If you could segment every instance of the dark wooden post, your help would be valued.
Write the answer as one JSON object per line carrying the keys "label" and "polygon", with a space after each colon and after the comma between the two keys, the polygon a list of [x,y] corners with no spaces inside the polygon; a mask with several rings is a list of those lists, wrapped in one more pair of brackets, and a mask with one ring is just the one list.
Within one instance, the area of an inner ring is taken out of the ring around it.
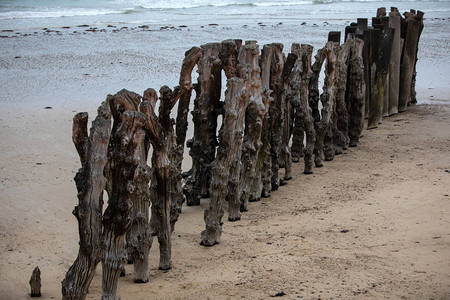
{"label": "dark wooden post", "polygon": [[340,154],[345,149],[347,149],[349,142],[349,136],[348,132],[349,124],[349,120],[346,101],[347,83],[349,65],[348,64],[351,50],[354,44],[355,38],[349,39],[342,45],[337,58],[336,67],[336,80],[335,101],[336,105],[335,110],[337,119],[336,122],[336,127],[333,134],[333,140],[336,154]]}
{"label": "dark wooden post", "polygon": [[381,24],[382,29],[374,29],[375,34],[379,36],[375,43],[378,43],[378,49],[378,53],[376,63],[373,67],[375,67],[372,89],[372,94],[369,112],[369,118],[368,129],[377,128],[382,119],[383,105],[383,100],[384,92],[386,88],[387,76],[389,70],[390,58],[394,33],[395,29],[385,27]]}
{"label": "dark wooden post", "polygon": [[124,266],[127,256],[125,241],[125,235],[131,224],[132,193],[136,188],[135,179],[141,176],[138,157],[140,146],[144,142],[145,134],[144,128],[146,120],[146,116],[136,111],[125,111],[122,115],[122,120],[116,129],[112,131],[111,138],[111,147],[109,160],[111,179],[112,183],[111,196],[108,202],[108,206],[103,216],[103,257],[102,264],[103,268],[102,299],[107,300],[117,300],[117,288],[119,276]]}
{"label": "dark wooden post", "polygon": [[279,175],[278,173],[280,168],[281,156],[281,144],[282,140],[281,136],[282,128],[282,122],[281,115],[283,91],[283,80],[282,75],[285,61],[285,57],[283,53],[283,45],[280,43],[273,43],[273,54],[271,68],[271,77],[270,88],[273,92],[273,98],[274,100],[269,110],[269,117],[271,121],[270,127],[271,141],[272,171],[271,186],[272,190],[277,190],[280,185]]}
{"label": "dark wooden post", "polygon": [[392,10],[389,14],[389,27],[390,27],[395,29],[394,36],[392,44],[392,48],[389,69],[389,100],[388,115],[398,114],[399,89],[400,79],[400,71],[401,49],[401,17],[399,13],[393,8],[390,9]]}
{"label": "dark wooden post", "polygon": [[[334,154],[334,152],[332,140],[325,141],[325,135],[332,136],[332,116],[334,109],[334,99],[335,93],[334,91],[336,67],[336,44],[332,42],[327,42],[327,43],[323,50],[327,60],[325,68],[325,76],[323,92],[320,97],[321,102],[322,102],[321,119],[316,125],[316,140],[314,150],[316,167],[320,167],[323,166],[322,160],[325,152],[329,155]],[[331,158],[329,157],[325,157],[326,160]],[[313,66],[313,73],[314,71],[314,64]],[[316,60],[317,62],[317,55]]]}
{"label": "dark wooden post", "polygon": [[41,297],[41,280],[40,275],[41,273],[39,268],[37,266],[33,271],[29,282],[31,291],[30,296],[33,297]]}
{"label": "dark wooden post", "polygon": [[[308,104],[309,96],[309,84],[312,73],[311,66],[311,59],[313,48],[311,45],[302,44],[301,46],[297,44],[293,44],[291,50],[297,57],[297,59],[290,80],[290,87],[292,95],[292,100],[294,116],[294,124],[292,142],[292,155],[300,156],[298,152],[303,148],[304,156],[304,174],[313,174],[313,154],[315,139],[314,118],[313,120],[312,111]],[[306,147],[298,147],[299,143],[303,146],[304,131],[306,134]]]}
{"label": "dark wooden post", "polygon": [[79,155],[82,167],[80,168],[75,177],[76,187],[77,185],[79,203],[75,208],[73,212],[78,221],[80,239],[78,257],[66,273],[66,277],[62,282],[62,299],[85,299],[90,284],[94,276],[97,264],[101,261],[102,255],[102,244],[101,240],[102,224],[101,226],[103,199],[103,192],[106,187],[106,179],[103,174],[107,159],[107,152],[111,128],[111,114],[108,101],[104,101],[98,109],[97,118],[93,121],[89,137],[87,128],[88,118],[88,113],[79,113],[74,117],[72,138]]}
{"label": "dark wooden post", "polygon": [[348,132],[349,136],[349,147],[355,147],[363,133],[364,127],[365,112],[364,109],[366,93],[365,94],[366,84],[364,78],[364,71],[363,50],[364,44],[363,40],[356,38],[352,44],[350,58],[348,64],[349,65],[346,96],[347,107],[349,118],[349,128]]}
{"label": "dark wooden post", "polygon": [[209,210],[205,210],[204,219],[206,224],[206,228],[201,234],[201,244],[205,246],[212,246],[219,243],[222,231],[222,219],[224,212],[224,208],[225,198],[228,193],[228,185],[230,170],[230,165],[233,159],[235,152],[236,139],[242,139],[242,134],[235,134],[243,130],[245,113],[248,104],[249,94],[245,87],[244,80],[240,78],[234,77],[227,80],[227,89],[225,97],[224,115],[222,128],[219,133],[219,145],[216,158],[212,164],[211,169],[212,173]]}
{"label": "dark wooden post", "polygon": [[220,113],[221,101],[220,103],[221,85],[221,62],[219,56],[221,45],[220,43],[212,43],[201,46],[202,55],[198,62],[198,73],[199,71],[198,84],[196,90],[197,97],[194,101],[194,110],[192,111],[194,127],[194,134],[193,138],[187,141],[187,147],[190,148],[189,154],[192,156],[192,168],[189,176],[186,181],[186,185],[184,191],[186,197],[186,201],[188,206],[200,204],[200,198],[209,196],[209,188],[211,177],[210,164],[215,158],[217,142],[216,129],[217,131],[217,118]]}
{"label": "dark wooden post", "polygon": [[423,26],[423,12],[418,17],[413,13],[405,13],[405,24],[403,25],[402,38],[404,38],[404,42],[400,70],[400,84],[399,107],[399,112],[405,111],[408,104],[412,103],[415,98],[415,91],[412,90],[413,86],[415,89],[415,69],[418,46],[420,36]]}
{"label": "dark wooden post", "polygon": [[[263,120],[261,138],[262,145],[258,157],[258,166],[262,169],[260,170],[261,182],[260,188],[262,197],[270,197],[271,189],[272,168],[271,145],[271,127],[272,122],[270,119],[270,114],[266,113]],[[271,84],[271,77],[272,73],[271,69],[274,49],[273,45],[267,44],[262,49],[259,63],[261,71],[262,91],[263,103],[267,103],[267,108],[269,112],[272,105],[274,100],[272,96],[273,92],[270,88]]]}
{"label": "dark wooden post", "polygon": [[411,87],[411,104],[416,104],[417,102],[415,84],[416,86],[416,74],[417,76],[416,67],[418,59],[418,47],[421,34],[424,26],[423,22],[423,18],[424,14],[422,11],[417,11],[415,17],[415,19],[419,21],[420,25],[419,30],[417,41],[416,52],[415,58],[414,69],[413,77]]}
{"label": "dark wooden post", "polygon": [[285,169],[284,176],[280,181],[280,185],[286,184],[292,177],[292,165],[291,150],[289,144],[291,139],[292,127],[292,94],[289,90],[290,78],[295,63],[297,59],[297,55],[290,53],[286,60],[283,68],[282,79],[283,88],[281,100],[281,116],[281,145],[280,152],[281,156],[280,161],[280,167],[283,167]]}

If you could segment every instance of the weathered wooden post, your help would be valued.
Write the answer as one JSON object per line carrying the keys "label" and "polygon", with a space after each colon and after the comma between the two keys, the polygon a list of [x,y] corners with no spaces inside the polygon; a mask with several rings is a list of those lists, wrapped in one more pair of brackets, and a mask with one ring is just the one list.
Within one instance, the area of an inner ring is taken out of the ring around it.
{"label": "weathered wooden post", "polygon": [[[290,80],[290,87],[292,91],[292,102],[294,109],[294,124],[292,141],[292,152],[299,156],[298,151],[303,148],[304,164],[304,174],[313,174],[313,154],[315,139],[314,118],[313,120],[312,111],[308,104],[309,96],[309,84],[312,73],[311,66],[311,59],[313,48],[311,45],[303,44],[301,46],[297,44],[293,44],[290,51],[297,56],[297,59]],[[303,147],[298,147],[295,145],[299,144],[303,145],[304,132],[306,135],[306,145]]]}
{"label": "weathered wooden post", "polygon": [[209,196],[209,188],[211,177],[210,163],[215,159],[217,142],[216,132],[217,128],[217,119],[221,109],[220,94],[221,96],[221,61],[219,57],[221,43],[209,43],[201,46],[202,51],[202,55],[198,62],[198,84],[196,90],[197,97],[194,101],[194,109],[192,112],[194,127],[194,134],[193,138],[187,141],[187,147],[190,148],[189,154],[192,156],[192,168],[189,176],[186,181],[186,185],[184,191],[186,197],[186,201],[188,206],[200,204],[200,198]]}
{"label": "weathered wooden post", "polygon": [[164,270],[171,269],[172,265],[171,254],[171,236],[172,232],[171,215],[172,206],[178,185],[178,181],[180,177],[178,165],[175,165],[174,156],[176,145],[175,133],[173,126],[173,121],[170,117],[170,112],[180,97],[183,89],[178,85],[173,92],[167,85],[160,88],[160,97],[159,116],[156,118],[152,105],[146,101],[141,104],[141,111],[147,116],[149,121],[146,126],[148,134],[154,150],[152,158],[152,174],[150,191],[152,203],[150,225],[153,235],[157,235],[160,251],[160,256],[159,269]]}
{"label": "weathered wooden post", "polygon": [[135,179],[141,176],[142,168],[139,167],[139,149],[144,141],[145,135],[144,127],[147,119],[144,114],[134,111],[125,111],[122,115],[122,120],[115,130],[113,129],[111,136],[111,143],[110,156],[108,162],[110,170],[112,184],[111,195],[108,202],[108,206],[103,215],[103,255],[102,264],[103,268],[102,297],[103,300],[115,300],[118,298],[117,293],[118,280],[127,258],[127,254],[125,242],[125,235],[131,224],[131,213],[133,192],[136,188],[136,184]]}
{"label": "weathered wooden post", "polygon": [[67,272],[66,276],[62,282],[62,299],[85,299],[90,284],[94,276],[97,264],[101,261],[102,255],[102,240],[101,236],[102,228],[101,221],[102,217],[103,193],[106,187],[106,179],[103,174],[105,166],[107,162],[107,152],[111,129],[111,114],[108,101],[104,101],[98,109],[97,118],[93,121],[89,137],[87,128],[88,118],[88,113],[78,113],[73,120],[73,131],[72,138],[79,155],[82,167],[80,168],[75,177],[76,187],[77,185],[79,203],[75,208],[73,212],[78,221],[79,233],[80,240],[78,257],[74,262]]}
{"label": "weathered wooden post", "polygon": [[270,126],[271,142],[272,169],[271,186],[272,190],[276,190],[280,187],[279,173],[281,158],[281,144],[282,140],[281,136],[282,128],[282,122],[281,115],[283,91],[283,80],[282,75],[285,61],[285,57],[283,53],[283,44],[279,43],[273,43],[273,55],[271,63],[271,77],[270,88],[273,92],[273,98],[274,100],[269,110],[269,117],[271,122]]}
{"label": "weathered wooden post", "polygon": [[374,73],[374,77],[372,80],[372,86],[371,101],[369,111],[368,129],[377,128],[382,119],[383,111],[383,100],[384,92],[386,88],[387,76],[389,70],[390,58],[394,33],[395,29],[385,27],[380,24],[374,31],[376,38],[370,42],[379,47],[376,48],[378,53],[375,65],[371,66],[375,68],[375,73],[372,68],[370,71]]}
{"label": "weathered wooden post", "polygon": [[205,246],[212,246],[219,243],[222,231],[222,219],[224,212],[224,208],[225,198],[228,193],[228,185],[230,170],[230,165],[233,159],[235,150],[234,146],[237,142],[236,139],[242,139],[245,113],[248,104],[249,94],[245,87],[244,79],[236,77],[227,80],[227,90],[225,95],[225,99],[223,124],[219,134],[219,145],[216,159],[212,162],[211,171],[212,171],[209,209],[205,210],[204,219],[206,224],[206,228],[201,234],[201,244]]}
{"label": "weathered wooden post", "polygon": [[182,64],[179,83],[181,87],[181,93],[178,105],[176,121],[176,145],[173,150],[173,160],[172,164],[176,167],[176,189],[174,193],[171,205],[170,221],[171,225],[171,231],[173,232],[180,213],[181,213],[182,204],[184,203],[185,199],[181,183],[182,165],[184,154],[187,129],[188,129],[188,115],[193,87],[192,80],[192,71],[202,55],[202,49],[198,47],[193,47],[185,53],[185,57]]}
{"label": "weathered wooden post", "polygon": [[364,66],[363,55],[364,41],[356,37],[352,43],[350,56],[348,64],[349,66],[347,77],[348,75],[346,94],[347,109],[349,118],[349,127],[348,131],[349,139],[349,147],[355,147],[363,133],[364,128],[365,110],[364,110],[366,94],[366,84],[364,78]]}
{"label": "weathered wooden post", "polygon": [[401,49],[401,17],[397,10],[393,6],[389,15],[389,27],[394,28],[395,30],[392,44],[391,57],[389,67],[389,98],[388,115],[398,114],[399,89],[400,79],[400,71]]}
{"label": "weathered wooden post", "polygon": [[32,298],[37,297],[41,297],[41,280],[40,275],[41,273],[39,267],[37,267],[33,270],[32,275],[29,281],[31,291],[30,295]]}
{"label": "weathered wooden post", "polygon": [[[417,76],[416,67],[418,59],[418,46],[421,34],[424,26],[423,22],[423,18],[424,14],[422,11],[417,11],[415,15],[415,19],[419,21],[420,25],[417,41],[416,51],[414,67],[414,71],[413,76],[411,88],[411,104],[416,104],[417,102],[416,95],[416,91],[415,87],[416,83],[416,74]],[[413,11],[412,9],[411,12]]]}
{"label": "weathered wooden post", "polygon": [[[259,153],[262,144],[261,139],[263,119],[268,111],[268,102],[264,103],[262,90],[261,71],[259,64],[259,46],[253,41],[247,41],[245,45],[241,49],[238,62],[238,76],[244,80],[244,84],[249,94],[249,99],[247,109],[245,116],[245,133],[243,141],[241,158],[237,162],[233,162],[233,168],[239,169],[237,165],[242,161],[242,165],[240,177],[235,177],[236,182],[239,186],[238,198],[240,205],[229,211],[229,220],[233,220],[240,219],[240,211],[248,211],[248,201],[257,201],[261,197],[260,193],[260,189],[255,189],[255,182],[261,183],[261,179],[260,174],[257,174]],[[229,170],[233,174],[233,170]],[[229,204],[231,204],[229,196]]]}
{"label": "weathered wooden post", "polygon": [[[261,178],[261,183],[260,187],[256,186],[256,188],[261,190],[261,197],[270,197],[271,189],[272,168],[271,145],[271,126],[272,122],[269,118],[269,113],[266,113],[263,120],[261,138],[262,145],[258,156],[257,174],[259,171]],[[267,110],[270,111],[270,107],[273,103],[272,90],[270,89],[272,72],[271,71],[274,47],[273,45],[268,44],[263,47],[259,61],[261,71],[262,91],[263,103],[267,103]],[[259,166],[260,170],[258,170]]]}
{"label": "weathered wooden post", "polygon": [[335,101],[336,105],[335,110],[337,119],[336,122],[336,127],[333,134],[333,139],[336,155],[341,153],[349,146],[349,115],[347,110],[346,95],[348,86],[347,82],[349,65],[348,64],[351,50],[354,44],[354,39],[348,39],[342,46],[337,57],[336,68],[336,80]]}
{"label": "weathered wooden post", "polygon": [[[130,215],[130,227],[126,233],[126,240],[127,256],[128,262],[133,263],[134,273],[134,282],[139,283],[145,283],[149,281],[148,258],[149,252],[153,241],[148,223],[149,221],[149,215],[150,197],[148,188],[151,172],[150,167],[146,164],[150,145],[147,137],[140,144],[135,157],[138,162],[139,172],[140,176],[134,179],[135,189],[130,196],[132,200],[132,207]],[[113,130],[116,130],[122,121],[124,111],[137,111],[142,100],[141,95],[125,90],[123,90],[109,98],[111,108],[111,112],[114,118]],[[148,99],[152,98],[153,105],[156,105],[157,95],[155,90],[149,89],[144,92],[144,98]],[[110,166],[107,166],[106,171],[109,175],[109,184],[112,184]],[[123,278],[125,269],[123,269],[121,275]],[[111,144],[110,149],[115,146]]]}
{"label": "weathered wooden post", "polygon": [[[334,101],[335,91],[334,91],[336,67],[336,45],[332,42],[327,42],[326,46],[323,49],[326,60],[324,85],[323,92],[320,96],[321,104],[322,102],[321,119],[316,125],[316,140],[314,150],[316,167],[320,167],[323,166],[322,159],[325,151],[329,155],[334,154],[333,144],[331,140],[325,141],[325,136],[332,136],[332,116],[335,104]],[[325,160],[330,159],[329,157],[325,157]],[[313,66],[313,73],[314,71],[314,64]],[[317,62],[317,55],[316,60]]]}
{"label": "weathered wooden post", "polygon": [[292,177],[292,165],[291,150],[289,144],[291,139],[292,127],[292,94],[289,90],[290,78],[297,56],[294,54],[290,53],[286,59],[283,69],[282,78],[282,82],[283,88],[281,100],[281,133],[281,145],[280,152],[281,156],[280,161],[280,167],[283,167],[285,169],[284,176],[280,181],[280,185],[285,185]]}
{"label": "weathered wooden post", "polygon": [[319,102],[320,98],[319,87],[319,78],[321,69],[325,59],[327,55],[327,45],[323,48],[318,50],[315,56],[315,61],[311,68],[312,68],[312,75],[310,79],[309,86],[309,105],[312,110],[312,116],[313,116],[316,135],[316,139],[314,149],[314,153],[315,157],[314,159],[315,167],[322,167],[323,165],[322,161],[323,147],[323,140],[320,141],[320,145],[318,139],[319,131],[323,130],[323,126],[319,127],[321,120],[321,115],[319,109]]}
{"label": "weathered wooden post", "polygon": [[415,83],[413,83],[418,45],[423,23],[423,12],[418,17],[413,13],[405,13],[405,24],[403,25],[402,38],[404,38],[404,42],[400,70],[400,84],[399,107],[399,112],[405,111],[408,104],[412,102],[413,94],[416,94],[412,90],[413,85],[415,88]]}

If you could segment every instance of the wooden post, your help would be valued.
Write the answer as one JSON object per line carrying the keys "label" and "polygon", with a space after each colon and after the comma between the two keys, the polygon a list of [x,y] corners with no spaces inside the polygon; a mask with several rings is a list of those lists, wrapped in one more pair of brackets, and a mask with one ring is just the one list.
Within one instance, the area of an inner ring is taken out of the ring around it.
{"label": "wooden post", "polygon": [[201,234],[201,244],[205,246],[212,246],[219,243],[222,231],[222,219],[224,212],[224,208],[225,198],[228,193],[228,185],[230,170],[230,165],[233,159],[237,139],[242,139],[242,133],[235,134],[244,127],[244,119],[249,97],[249,94],[245,87],[244,79],[234,77],[227,80],[227,89],[225,99],[223,125],[219,133],[219,145],[216,158],[212,164],[211,169],[212,172],[209,209],[205,210],[204,219],[206,224],[206,228]]}
{"label": "wooden post", "polygon": [[167,85],[160,88],[160,96],[159,117],[156,118],[153,108],[148,102],[141,103],[141,111],[147,116],[151,123],[147,123],[148,133],[154,150],[152,158],[152,175],[150,191],[152,204],[150,225],[153,235],[157,235],[160,251],[160,256],[159,269],[164,270],[171,269],[172,265],[171,254],[171,237],[172,231],[171,214],[174,198],[178,185],[178,181],[180,177],[178,165],[174,165],[174,155],[176,147],[176,140],[173,125],[173,121],[170,117],[171,110],[182,94],[182,89],[179,85],[172,91]]}
{"label": "wooden post", "polygon": [[394,29],[385,27],[382,29],[374,29],[374,33],[380,37],[376,41],[379,45],[374,44],[378,47],[376,64],[371,67],[375,67],[372,89],[372,94],[369,112],[369,118],[368,129],[377,128],[382,119],[383,101],[384,92],[386,88],[387,76],[389,68],[390,58],[394,33]]}
{"label": "wooden post", "polygon": [[[132,200],[132,207],[130,215],[130,227],[126,233],[126,238],[127,258],[129,263],[133,263],[134,273],[134,282],[139,283],[146,283],[149,279],[148,255],[153,241],[148,223],[149,215],[150,197],[148,188],[151,172],[150,167],[146,164],[150,147],[147,136],[143,141],[139,142],[139,148],[135,156],[138,166],[140,176],[135,178],[134,182],[136,187],[130,196]],[[113,130],[116,130],[122,121],[124,111],[137,111],[142,98],[139,94],[125,90],[123,90],[110,98],[110,103],[114,119]],[[149,89],[144,92],[144,99],[151,99],[154,106],[156,103],[157,98],[156,91]],[[110,166],[107,166],[107,173],[109,173],[110,184],[112,184],[110,171]],[[123,277],[125,273],[124,267],[120,276]],[[112,144],[109,148],[113,148]],[[110,155],[112,150],[110,149]]]}
{"label": "wooden post", "polygon": [[419,12],[416,16],[415,12],[410,12],[405,14],[405,23],[403,26],[402,38],[404,38],[404,42],[402,56],[400,71],[400,85],[399,108],[399,112],[405,111],[407,106],[411,103],[417,103],[415,92],[415,69],[417,58],[418,45],[422,29],[423,29],[423,13]]}
{"label": "wooden post", "polygon": [[33,297],[41,297],[41,280],[40,275],[41,273],[39,268],[37,266],[33,271],[29,282],[31,290],[30,296]]}
{"label": "wooden post", "polygon": [[76,114],[73,120],[73,131],[72,138],[79,155],[82,167],[80,168],[75,177],[79,202],[73,212],[78,221],[79,235],[80,239],[78,256],[67,272],[66,276],[62,282],[62,299],[85,299],[90,284],[94,276],[97,264],[101,261],[102,255],[102,245],[101,240],[102,224],[101,226],[103,199],[103,192],[106,187],[106,179],[103,174],[107,159],[107,152],[111,129],[111,114],[108,101],[104,101],[98,109],[97,118],[93,121],[89,137],[87,128],[88,118],[88,114],[84,112]]}
{"label": "wooden post", "polygon": [[[271,145],[271,126],[272,122],[269,118],[270,113],[266,113],[263,120],[261,136],[261,141],[262,145],[258,157],[257,174],[260,171],[261,183],[260,187],[255,187],[261,189],[261,197],[270,197],[271,189],[272,168]],[[273,91],[270,89],[272,72],[271,71],[272,60],[274,56],[273,52],[274,50],[274,46],[270,44],[266,44],[262,49],[259,63],[261,71],[261,79],[263,103],[267,103],[267,109],[269,112],[274,100],[272,96]]]}
{"label": "wooden post", "polygon": [[125,111],[122,115],[122,120],[115,130],[112,131],[111,138],[111,147],[109,161],[112,185],[111,196],[108,202],[108,206],[103,215],[103,255],[102,264],[103,268],[102,297],[103,300],[116,300],[118,280],[127,257],[125,241],[125,235],[131,224],[131,212],[133,191],[137,188],[135,179],[141,176],[142,169],[139,166],[139,160],[137,156],[142,143],[144,142],[145,134],[144,128],[146,120],[146,116],[136,111]]}
{"label": "wooden post", "polygon": [[335,110],[337,119],[336,122],[336,127],[333,136],[333,140],[336,154],[340,154],[345,149],[347,149],[349,142],[348,127],[349,129],[349,120],[346,101],[347,85],[348,72],[349,66],[348,64],[351,50],[355,42],[354,38],[349,39],[342,45],[337,58],[336,67],[336,75],[335,106],[336,104]]}
{"label": "wooden post", "polygon": [[[326,135],[331,136],[332,134],[332,116],[335,104],[334,101],[335,69],[336,65],[336,45],[332,42],[327,42],[326,46],[322,50],[327,60],[325,68],[325,76],[323,92],[319,99],[322,101],[321,120],[316,125],[316,140],[314,148],[315,160],[315,167],[323,167],[322,159],[325,151],[329,155],[334,154],[334,152],[332,140],[325,141]],[[331,157],[325,157],[325,159],[329,159]],[[318,59],[316,54],[316,63]],[[315,67],[313,64],[313,72]],[[310,88],[310,95],[312,91]],[[323,145],[327,142],[326,146]]]}
{"label": "wooden post", "polygon": [[366,86],[370,89],[370,97],[368,107],[369,116],[367,129],[377,128],[378,124],[381,120],[382,104],[381,99],[383,98],[377,95],[378,91],[375,88],[375,76],[377,68],[377,59],[379,55],[379,49],[381,34],[382,29],[374,29],[369,29],[370,36],[369,34],[370,43],[369,41],[370,49],[369,60],[370,84]]}
{"label": "wooden post", "polygon": [[281,156],[280,161],[280,167],[283,167],[285,169],[284,176],[280,181],[280,185],[286,184],[292,177],[292,165],[291,150],[289,145],[291,137],[292,127],[292,96],[289,90],[290,77],[295,63],[297,59],[296,55],[291,53],[287,58],[283,67],[282,80],[283,88],[281,100],[281,125],[282,129],[281,134],[281,145],[280,152]]}
{"label": "wooden post", "polygon": [[[311,59],[313,48],[311,45],[302,44],[301,46],[297,44],[293,44],[291,50],[298,57],[295,64],[290,80],[290,87],[292,95],[292,102],[294,110],[294,124],[292,141],[292,153],[299,156],[298,151],[303,148],[304,154],[304,174],[313,174],[313,153],[315,141],[315,137],[314,120],[312,115],[312,111],[308,104],[309,96],[309,84],[312,73],[311,66]],[[306,147],[298,147],[295,145],[300,144],[303,146],[303,133],[306,132]]]}
{"label": "wooden post", "polygon": [[323,144],[319,145],[318,136],[319,132],[322,128],[319,129],[319,125],[321,121],[321,115],[319,109],[319,101],[320,97],[319,88],[319,78],[321,69],[327,54],[327,45],[323,48],[318,50],[315,56],[315,61],[311,68],[312,68],[312,75],[310,79],[309,86],[309,105],[312,110],[312,114],[314,121],[316,136],[314,151],[315,158],[314,159],[315,167],[323,167],[322,158]]}
{"label": "wooden post", "polygon": [[[258,164],[259,153],[261,146],[261,140],[263,119],[268,111],[268,102],[264,103],[265,98],[262,97],[261,76],[261,70],[259,64],[259,46],[254,42],[248,42],[241,48],[238,61],[238,76],[244,80],[244,84],[250,96],[245,116],[245,133],[242,148],[242,153],[241,158],[237,156],[241,151],[237,149],[236,160],[233,160],[230,172],[230,176],[234,174],[235,170],[240,170],[240,176],[234,176],[232,181],[230,187],[238,186],[238,193],[229,196],[229,221],[240,219],[240,211],[248,211],[248,201],[256,201],[260,199],[260,189],[255,189],[255,183],[261,186],[261,179],[260,174],[257,174]],[[233,202],[236,206],[232,209],[230,206]],[[242,168],[238,167],[242,160]],[[240,139],[236,139],[239,144]],[[237,199],[233,198],[237,195]]]}
{"label": "wooden post", "polygon": [[395,29],[394,36],[392,44],[391,56],[389,68],[389,100],[388,115],[398,114],[399,89],[400,79],[401,42],[401,17],[399,13],[394,11],[389,12],[389,27],[390,27]]}
{"label": "wooden post", "polygon": [[416,86],[416,74],[417,76],[416,67],[418,59],[418,47],[421,34],[424,26],[423,22],[423,18],[424,14],[422,11],[417,11],[415,17],[415,19],[419,21],[420,25],[417,41],[416,52],[415,58],[414,69],[413,77],[411,87],[411,104],[416,104],[417,102],[415,84]]}
{"label": "wooden post", "polygon": [[402,37],[404,38],[404,42],[400,70],[400,81],[399,104],[398,110],[401,112],[405,111],[407,106],[411,101],[411,90],[414,73],[414,69],[416,52],[416,48],[418,44],[419,33],[421,24],[418,20],[412,18],[408,18],[405,20],[405,24],[403,28],[406,28],[406,32],[402,32]]}
{"label": "wooden post", "polygon": [[282,122],[281,115],[283,91],[283,80],[282,75],[285,61],[285,57],[283,53],[283,45],[280,43],[273,43],[273,54],[271,68],[271,77],[270,88],[273,92],[273,97],[274,101],[270,107],[269,112],[269,117],[271,122],[270,126],[271,144],[272,168],[271,186],[272,190],[277,190],[280,185],[279,175],[278,173],[280,168],[281,156],[281,144],[282,140],[281,136],[282,128]]}
{"label": "wooden post", "polygon": [[194,110],[192,111],[194,127],[194,136],[191,140],[187,141],[187,147],[190,148],[190,154],[192,158],[192,168],[189,176],[186,181],[186,185],[184,191],[186,198],[187,206],[199,205],[202,197],[207,198],[209,195],[209,188],[211,177],[210,163],[215,159],[217,142],[216,132],[217,128],[217,118],[220,113],[221,101],[220,103],[221,87],[221,62],[219,56],[221,45],[220,43],[212,43],[201,46],[203,54],[198,62],[198,85],[196,91],[197,96],[194,102]]}
{"label": "wooden post", "polygon": [[202,49],[198,47],[194,47],[185,53],[185,57],[182,64],[179,83],[181,87],[181,93],[178,106],[176,121],[176,145],[173,150],[173,164],[176,168],[176,187],[171,205],[170,221],[171,227],[171,231],[173,232],[183,204],[185,200],[181,182],[182,167],[182,163],[184,155],[186,137],[186,133],[188,128],[188,118],[189,106],[193,89],[192,78],[192,71],[202,55]]}
{"label": "wooden post", "polygon": [[363,135],[365,114],[364,109],[366,92],[365,94],[366,84],[364,78],[364,66],[363,55],[364,41],[356,37],[352,44],[350,58],[348,64],[349,65],[347,85],[346,95],[347,109],[349,117],[349,127],[348,131],[349,137],[349,146],[352,147],[358,146],[359,138]]}

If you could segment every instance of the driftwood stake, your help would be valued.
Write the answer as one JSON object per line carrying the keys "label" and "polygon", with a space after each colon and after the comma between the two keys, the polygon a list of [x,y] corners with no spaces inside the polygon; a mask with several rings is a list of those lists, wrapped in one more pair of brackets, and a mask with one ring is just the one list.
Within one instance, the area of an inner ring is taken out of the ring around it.
{"label": "driftwood stake", "polygon": [[29,282],[31,290],[31,292],[30,296],[33,297],[41,297],[41,279],[40,277],[41,273],[39,268],[37,266],[33,271]]}
{"label": "driftwood stake", "polygon": [[106,186],[106,179],[103,174],[107,159],[107,152],[111,129],[111,114],[108,101],[104,101],[98,109],[98,115],[92,124],[89,137],[87,127],[88,117],[88,113],[78,113],[73,120],[73,131],[72,138],[79,155],[82,166],[76,174],[75,179],[78,192],[78,198],[79,202],[73,212],[78,221],[79,233],[80,239],[78,257],[66,273],[66,277],[62,282],[62,299],[85,299],[90,284],[93,278],[97,264],[101,261],[102,253],[102,247],[101,236],[102,228],[101,221],[103,201],[103,192]]}

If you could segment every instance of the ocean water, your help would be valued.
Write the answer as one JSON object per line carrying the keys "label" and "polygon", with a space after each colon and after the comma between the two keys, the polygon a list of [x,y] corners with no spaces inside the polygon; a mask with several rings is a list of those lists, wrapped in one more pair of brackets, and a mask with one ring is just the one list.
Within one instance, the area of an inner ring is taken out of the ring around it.
{"label": "ocean water", "polygon": [[96,108],[107,94],[113,94],[124,88],[140,93],[151,86],[157,90],[164,85],[172,87],[178,84],[180,68],[186,49],[210,42],[218,42],[231,38],[246,40],[257,40],[260,46],[268,43],[279,42],[285,44],[285,52],[289,51],[291,43],[307,43],[314,46],[315,51],[325,45],[329,31],[343,31],[347,25],[359,18],[370,18],[374,16],[378,7],[398,7],[401,12],[417,9],[425,12],[425,26],[419,46],[417,87],[419,103],[427,101],[450,101],[450,95],[450,50],[450,1],[384,1],[274,0],[220,0],[216,1],[198,0],[152,0],[0,0],[0,103],[14,105],[33,105],[40,107],[60,105],[70,107],[76,106]]}
{"label": "ocean water", "polygon": [[349,0],[233,0],[221,0],[215,1],[205,0],[63,0],[0,0],[0,29],[7,30],[29,31],[41,28],[55,28],[76,26],[84,24],[100,27],[111,25],[145,24],[159,26],[202,25],[213,23],[221,25],[230,25],[245,22],[284,22],[315,19],[352,19],[356,16],[361,17],[372,17],[377,8],[381,6],[396,6],[402,11],[414,8],[425,12],[426,17],[448,17],[450,13],[450,1],[446,0],[399,1]]}

